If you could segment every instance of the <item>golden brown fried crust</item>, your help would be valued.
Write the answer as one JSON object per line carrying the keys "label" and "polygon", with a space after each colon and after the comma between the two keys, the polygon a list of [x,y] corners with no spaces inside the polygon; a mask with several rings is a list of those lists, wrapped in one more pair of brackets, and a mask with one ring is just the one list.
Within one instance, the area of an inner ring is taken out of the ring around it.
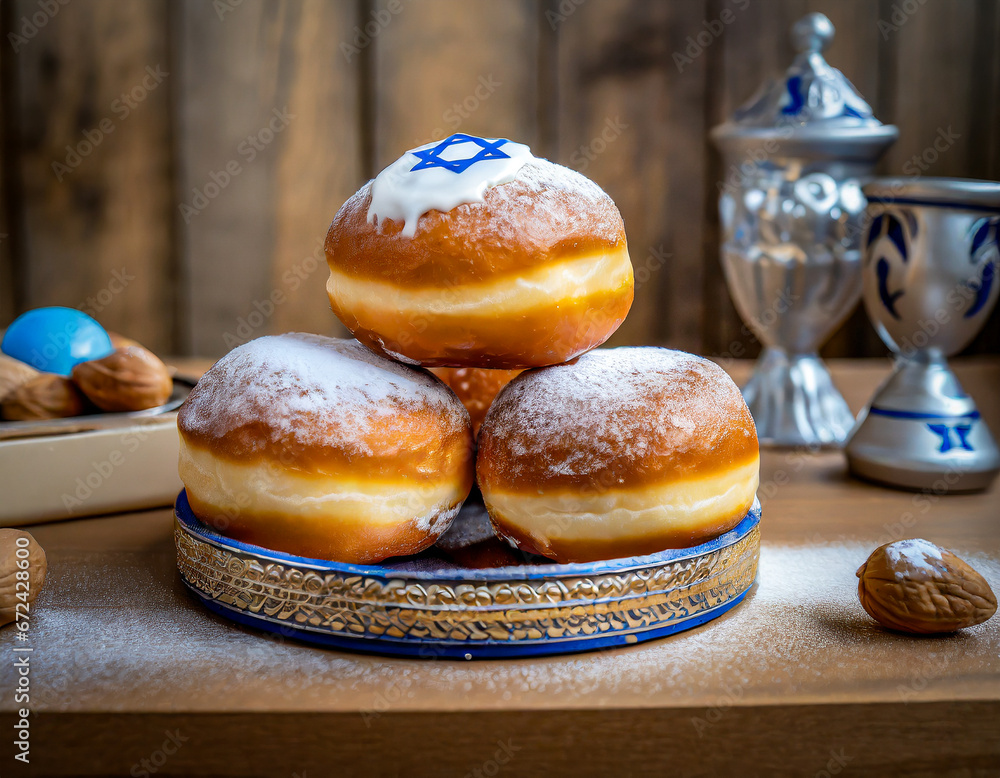
{"label": "golden brown fried crust", "polygon": [[[720,368],[704,359],[699,370],[689,369],[666,378],[651,370],[644,378],[647,384],[642,410],[617,415],[614,423],[604,431],[625,444],[619,445],[602,438],[600,431],[589,432],[575,420],[549,437],[541,438],[535,425],[524,423],[532,403],[546,402],[543,389],[534,395],[532,384],[546,370],[571,370],[577,359],[569,363],[526,371],[509,383],[495,399],[478,437],[477,480],[482,489],[538,494],[538,489],[571,489],[596,496],[611,489],[660,485],[722,473],[758,459],[759,449],[754,422],[738,388]],[[588,458],[594,463],[589,467],[562,467],[562,463],[578,463]],[[615,386],[609,385],[608,397],[614,397]],[[634,443],[642,441],[641,451]]]}
{"label": "golden brown fried crust", "polygon": [[357,278],[372,278],[412,288],[427,287],[443,289],[469,283],[497,280],[537,266],[593,252],[606,251],[625,246],[624,226],[618,210],[608,195],[591,199],[563,186],[561,168],[545,160],[529,162],[533,181],[519,179],[487,189],[484,202],[461,205],[447,212],[431,211],[421,216],[417,232],[412,239],[401,234],[403,223],[387,220],[376,225],[367,221],[371,182],[366,184],[340,208],[329,229],[324,247],[330,267]]}
{"label": "golden brown fried crust", "polygon": [[[380,359],[355,342],[299,333],[261,338],[232,351],[204,375],[179,412],[178,425],[182,441],[180,469],[194,514],[229,537],[298,555],[362,563],[418,552],[430,545],[448,524],[471,488],[473,439],[467,411],[447,386],[427,372]],[[327,505],[322,499],[339,495],[353,501],[356,493],[369,497],[352,510],[335,498]]]}
{"label": "golden brown fried crust", "polygon": [[[417,484],[440,482],[442,473],[452,473],[467,469],[472,455],[474,439],[470,427],[450,429],[447,417],[431,408],[418,413],[398,414],[391,417],[378,433],[358,438],[372,453],[360,456],[356,452],[328,446],[306,444],[294,436],[282,436],[265,420],[248,420],[227,434],[195,434],[185,425],[183,405],[178,416],[178,429],[188,444],[207,450],[214,456],[237,462],[248,463],[270,461],[289,469],[328,475],[364,478],[394,479],[404,476]],[[313,420],[309,422],[318,437],[328,436],[339,427],[336,420]]]}
{"label": "golden brown fried crust", "polygon": [[389,358],[397,358],[401,354],[425,366],[461,367],[466,366],[494,369],[513,369],[558,364],[600,345],[612,335],[627,315],[633,300],[633,289],[630,283],[627,288],[601,290],[586,296],[563,300],[553,300],[551,304],[518,314],[515,319],[485,309],[480,315],[468,314],[459,325],[452,318],[436,317],[429,313],[416,319],[411,314],[390,310],[379,310],[377,330],[362,324],[353,311],[341,308],[331,296],[331,308],[359,341],[376,353]]}
{"label": "golden brown fried crust", "polygon": [[494,399],[501,389],[522,371],[518,369],[509,370],[476,368],[447,368],[435,367],[430,370],[454,391],[469,412],[474,435],[478,435],[480,427]]}
{"label": "golden brown fried crust", "polygon": [[227,536],[243,542],[303,557],[334,560],[354,564],[373,564],[390,557],[415,554],[431,546],[448,526],[449,522],[438,522],[431,532],[418,528],[416,520],[403,524],[377,525],[357,523],[345,523],[334,519],[321,528],[285,515],[227,511],[200,501],[196,495],[189,493],[188,498],[192,512],[202,521]]}
{"label": "golden brown fried crust", "polygon": [[[276,410],[267,392],[245,393],[244,376],[222,360],[205,373],[178,412],[177,424],[181,435],[188,444],[209,451],[213,456],[244,463],[269,461],[291,470],[339,476],[396,480],[402,476],[417,484],[440,482],[443,474],[470,472],[474,439],[467,419],[455,399],[439,379],[430,377],[450,403],[433,405],[430,401],[390,394],[380,399],[384,411],[379,424],[372,424],[367,432],[351,425],[335,407],[289,419],[275,418]],[[350,353],[364,348],[352,341],[331,341],[331,348]],[[248,381],[267,384],[267,379],[254,375]],[[228,399],[242,394],[239,405]],[[399,368],[424,372],[421,368]]]}

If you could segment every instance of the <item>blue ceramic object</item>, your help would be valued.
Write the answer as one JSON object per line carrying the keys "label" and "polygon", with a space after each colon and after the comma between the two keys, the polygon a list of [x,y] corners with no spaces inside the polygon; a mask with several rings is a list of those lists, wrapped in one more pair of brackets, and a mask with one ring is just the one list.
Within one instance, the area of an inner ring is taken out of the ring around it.
{"label": "blue ceramic object", "polygon": [[43,307],[26,312],[13,321],[5,332],[0,348],[4,354],[28,364],[38,370],[68,376],[74,365],[86,361],[103,358],[114,351],[110,338],[102,326],[91,317],[79,310],[63,307]]}
{"label": "blue ceramic object", "polygon": [[[225,538],[199,521],[191,511],[184,491],[175,504],[175,541],[178,567],[184,584],[212,611],[233,621],[288,637],[329,646],[375,653],[440,658],[502,658],[574,652],[633,644],[686,630],[718,617],[741,601],[756,579],[759,555],[760,503],[756,503],[737,528],[700,546],[643,556],[580,564],[527,564],[485,569],[463,568],[435,556],[433,548],[418,557],[391,559],[379,565],[356,565],[294,556]],[[482,506],[466,505],[453,526],[473,518]]]}
{"label": "blue ceramic object", "polygon": [[947,358],[962,351],[987,323],[1000,295],[996,278],[1000,264],[1000,182],[926,177],[876,179],[864,186],[869,222],[863,242],[863,298],[868,316],[882,340],[896,355],[894,369],[860,416],[845,451],[852,473],[883,484],[936,494],[987,489],[1000,471],[1000,449],[975,404],[948,365]]}

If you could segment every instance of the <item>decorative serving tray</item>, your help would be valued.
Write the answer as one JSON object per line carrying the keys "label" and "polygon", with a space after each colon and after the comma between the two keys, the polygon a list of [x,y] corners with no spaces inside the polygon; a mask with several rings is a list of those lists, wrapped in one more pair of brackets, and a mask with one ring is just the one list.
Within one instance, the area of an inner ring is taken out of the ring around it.
{"label": "decorative serving tray", "polygon": [[0,421],[0,473],[2,477],[0,508],[0,526],[16,526],[171,505],[181,485],[177,474],[178,436],[176,425],[177,410],[194,385],[193,380],[175,376],[172,396],[165,405],[145,411],[129,413],[97,413],[65,419],[34,421]]}
{"label": "decorative serving tray", "polygon": [[582,651],[640,642],[686,630],[712,620],[739,603],[755,581],[758,566],[760,506],[758,501],[735,529],[701,546],[643,556],[591,563],[559,565],[535,556],[523,564],[482,568],[458,566],[451,551],[464,545],[488,547],[488,521],[481,503],[468,504],[435,547],[418,555],[365,566],[298,557],[225,538],[196,519],[182,490],[175,504],[175,537],[178,567],[184,583],[211,610],[238,623],[329,646],[377,653],[460,658],[512,657]]}

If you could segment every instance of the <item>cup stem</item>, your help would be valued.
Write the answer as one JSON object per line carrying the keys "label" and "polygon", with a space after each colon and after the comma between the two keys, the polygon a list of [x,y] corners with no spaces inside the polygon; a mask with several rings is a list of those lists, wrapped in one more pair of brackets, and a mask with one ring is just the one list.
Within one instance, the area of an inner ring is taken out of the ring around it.
{"label": "cup stem", "polygon": [[972,397],[966,393],[941,354],[918,353],[898,357],[894,371],[876,392],[867,409],[863,412],[845,450],[851,472],[865,479],[906,489],[932,490],[936,493],[973,491],[987,488],[1000,470],[1000,451]]}
{"label": "cup stem", "polygon": [[854,424],[854,416],[834,384],[825,365],[817,353],[791,353],[779,347],[765,347],[755,366],[753,375],[742,391],[756,424],[758,437],[762,445],[781,446],[839,447],[844,444]]}

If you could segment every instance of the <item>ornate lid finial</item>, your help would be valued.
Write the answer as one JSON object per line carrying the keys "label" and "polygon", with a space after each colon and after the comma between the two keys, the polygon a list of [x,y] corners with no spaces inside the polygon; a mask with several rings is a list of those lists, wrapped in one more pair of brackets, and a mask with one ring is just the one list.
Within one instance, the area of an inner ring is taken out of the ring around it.
{"label": "ornate lid finial", "polygon": [[730,120],[714,128],[711,137],[723,148],[738,151],[750,144],[760,144],[772,139],[780,142],[785,151],[803,156],[818,155],[867,160],[875,160],[898,135],[898,129],[883,124],[874,116],[870,106],[841,72],[827,63],[823,53],[833,40],[835,31],[830,19],[822,13],[810,13],[791,25],[790,36],[796,55],[784,73],[765,82],[754,96],[734,112]]}
{"label": "ornate lid finial", "polygon": [[827,16],[821,13],[810,13],[795,23],[791,29],[791,35],[793,46],[798,53],[819,53],[825,50],[833,40],[835,31],[833,25]]}

